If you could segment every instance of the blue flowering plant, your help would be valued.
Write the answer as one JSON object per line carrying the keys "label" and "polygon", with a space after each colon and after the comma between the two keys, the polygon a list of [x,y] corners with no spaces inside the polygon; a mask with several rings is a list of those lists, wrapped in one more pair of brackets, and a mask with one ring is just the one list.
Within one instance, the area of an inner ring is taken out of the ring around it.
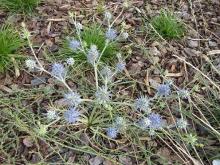
{"label": "blue flowering plant", "polygon": [[[170,97],[172,90],[172,83],[168,83],[158,84],[156,89],[155,96],[150,98],[146,95],[141,94],[134,100],[129,99],[122,100],[123,96],[117,96],[114,90],[118,83],[122,83],[116,77],[126,71],[126,62],[121,53],[117,52],[117,61],[113,67],[101,61],[103,55],[109,44],[118,40],[123,36],[124,40],[128,38],[128,34],[125,32],[118,33],[113,27],[113,23],[111,23],[112,15],[109,13],[105,13],[105,17],[104,19],[107,23],[108,27],[105,33],[105,40],[103,49],[101,49],[94,43],[88,47],[82,38],[83,25],[74,19],[73,19],[77,36],[76,38],[69,40],[69,47],[72,52],[81,52],[86,58],[85,62],[90,66],[94,76],[94,83],[90,90],[93,91],[88,95],[73,88],[67,83],[70,66],[75,67],[75,59],[72,57],[67,58],[64,62],[56,62],[51,65],[49,69],[44,66],[38,58],[32,46],[30,33],[23,23],[24,32],[34,57],[26,60],[26,66],[30,72],[35,71],[45,72],[61,83],[67,90],[62,96],[65,101],[66,105],[64,112],[58,113],[50,109],[47,113],[47,119],[57,121],[64,119],[67,124],[74,124],[82,122],[94,131],[93,125],[103,121],[103,131],[105,131],[107,137],[111,139],[117,139],[118,135],[126,133],[127,129],[132,127],[136,128],[140,128],[140,130],[144,130],[150,134],[148,135],[155,135],[156,131],[158,131],[168,127],[165,119],[158,113],[156,113],[152,106],[157,100]],[[115,109],[120,107],[126,108],[126,111],[130,110],[129,114],[137,116],[131,120],[137,120],[131,123],[129,118],[126,118],[125,116],[114,113]],[[189,124],[182,118],[176,122],[175,128],[185,128]],[[177,96],[185,98],[189,96],[186,91],[180,90]],[[104,114],[105,118],[97,116],[99,113],[94,111],[97,109],[101,109]],[[96,122],[89,122],[91,118],[95,118]],[[59,117],[62,114],[64,117]],[[73,18],[72,14],[69,15]]]}
{"label": "blue flowering plant", "polygon": [[[119,47],[121,47],[121,43],[127,40],[129,36],[127,32],[125,32],[124,27],[120,29],[116,29],[114,26],[115,22],[118,18],[117,18],[113,20],[113,17],[111,13],[107,12],[105,12],[103,21],[102,21],[99,26],[97,23],[91,23],[91,25],[87,27],[76,20],[76,16],[72,13],[71,12],[69,13],[71,21],[74,25],[73,31],[70,36],[66,37],[67,38],[63,45],[63,49],[60,51],[58,56],[72,57],[78,61],[80,62],[84,62],[87,58],[87,51],[89,50],[93,51],[94,50],[94,46],[99,50],[102,52],[98,52],[101,54],[100,59],[102,61],[110,60],[114,60],[114,58],[119,50]],[[111,15],[111,17],[108,16]]]}

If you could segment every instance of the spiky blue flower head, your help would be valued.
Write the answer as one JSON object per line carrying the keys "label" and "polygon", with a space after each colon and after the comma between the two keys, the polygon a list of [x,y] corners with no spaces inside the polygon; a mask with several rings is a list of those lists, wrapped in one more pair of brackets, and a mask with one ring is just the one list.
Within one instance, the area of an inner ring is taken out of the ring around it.
{"label": "spiky blue flower head", "polygon": [[160,84],[157,88],[157,95],[161,96],[165,96],[165,97],[169,96],[171,92],[170,85],[168,84]]}
{"label": "spiky blue flower head", "polygon": [[150,102],[148,98],[145,96],[141,96],[135,100],[134,106],[136,110],[145,111],[143,112],[150,113],[151,111],[151,110],[149,106],[150,106]]}
{"label": "spiky blue flower head", "polygon": [[116,117],[115,121],[115,125],[119,126],[118,125],[120,126],[124,124],[124,118],[119,116],[117,117]]}
{"label": "spiky blue flower head", "polygon": [[118,133],[118,129],[114,127],[110,127],[106,129],[107,136],[113,139],[115,139],[116,138]]}
{"label": "spiky blue flower head", "polygon": [[149,114],[148,118],[150,121],[150,125],[148,126],[152,129],[159,129],[163,127],[164,126],[164,122],[160,115],[155,113],[150,113],[152,114]]}
{"label": "spiky blue flower head", "polygon": [[119,117],[116,117],[114,125],[117,129],[122,131],[126,130],[127,126],[126,121],[123,117],[117,116]]}
{"label": "spiky blue flower head", "polygon": [[25,62],[26,65],[29,70],[34,70],[37,66],[36,61],[31,59],[27,59]]}
{"label": "spiky blue flower head", "polygon": [[113,73],[111,69],[107,66],[106,66],[100,71],[102,72],[100,72],[103,77],[108,80],[111,80],[113,75]]}
{"label": "spiky blue flower head", "polygon": [[107,10],[104,14],[104,16],[106,20],[111,20],[112,16],[112,14],[108,11]]}
{"label": "spiky blue flower head", "polygon": [[177,120],[176,126],[181,129],[185,129],[188,125],[188,123],[185,119],[181,118]]}
{"label": "spiky blue flower head", "polygon": [[96,91],[95,96],[98,101],[102,104],[108,102],[110,100],[111,96],[111,95],[107,88],[103,86],[104,87],[101,87]]}
{"label": "spiky blue flower head", "polygon": [[190,95],[189,91],[184,89],[181,89],[177,92],[179,97],[185,99],[187,99]]}
{"label": "spiky blue flower head", "polygon": [[151,126],[151,120],[147,117],[145,117],[141,119],[138,123],[138,124],[142,129],[146,129],[149,128],[150,124]]}
{"label": "spiky blue flower head", "polygon": [[109,28],[111,29],[108,29],[105,35],[108,40],[113,41],[117,36],[117,31],[115,29]]}
{"label": "spiky blue flower head", "polygon": [[69,46],[71,50],[76,51],[80,48],[81,45],[79,41],[74,39],[69,41]]}
{"label": "spiky blue flower head", "polygon": [[119,61],[116,65],[116,71],[121,72],[125,69],[126,65],[127,64],[123,61]]}
{"label": "spiky blue flower head", "polygon": [[58,117],[58,116],[56,112],[57,111],[51,110],[47,111],[47,115],[46,113],[48,119],[51,120],[57,119]]}
{"label": "spiky blue flower head", "polygon": [[70,92],[66,94],[64,94],[64,97],[65,99],[68,103],[69,104],[73,106],[78,106],[82,101],[81,96],[76,92]]}
{"label": "spiky blue flower head", "polygon": [[65,113],[64,111],[64,116],[65,120],[69,123],[74,123],[78,121],[80,116],[80,112],[74,107],[70,107]]}
{"label": "spiky blue flower head", "polygon": [[52,69],[51,73],[52,75],[61,79],[64,79],[66,74],[66,70],[63,64],[59,63],[55,63],[52,65]]}
{"label": "spiky blue flower head", "polygon": [[74,65],[75,61],[74,59],[70,57],[70,59],[69,57],[66,61],[66,63],[70,66]]}
{"label": "spiky blue flower head", "polygon": [[98,59],[99,55],[99,52],[96,45],[91,45],[89,50],[87,54],[87,60],[90,64],[94,65]]}
{"label": "spiky blue flower head", "polygon": [[83,29],[83,25],[79,22],[75,22],[77,23],[75,25],[77,30],[79,31]]}

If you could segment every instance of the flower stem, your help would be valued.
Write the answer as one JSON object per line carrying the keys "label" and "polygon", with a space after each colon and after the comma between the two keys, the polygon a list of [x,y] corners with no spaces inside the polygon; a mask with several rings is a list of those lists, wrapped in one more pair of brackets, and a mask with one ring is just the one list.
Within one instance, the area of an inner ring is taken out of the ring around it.
{"label": "flower stem", "polygon": [[95,75],[96,87],[97,91],[99,87],[98,82],[98,77],[97,68],[97,64],[94,64],[94,69]]}

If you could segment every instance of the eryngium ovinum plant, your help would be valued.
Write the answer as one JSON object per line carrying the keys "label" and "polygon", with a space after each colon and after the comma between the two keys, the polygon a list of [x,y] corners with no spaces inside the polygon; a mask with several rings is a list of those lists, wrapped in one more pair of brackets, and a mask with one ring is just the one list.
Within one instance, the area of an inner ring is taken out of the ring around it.
{"label": "eryngium ovinum plant", "polygon": [[[72,51],[79,51],[84,53],[87,58],[87,61],[94,70],[95,80],[94,88],[97,90],[93,94],[93,99],[88,99],[87,97],[80,95],[80,91],[75,91],[68,85],[66,81],[68,70],[68,66],[74,66],[74,58],[69,58],[63,63],[53,63],[51,69],[46,70],[39,60],[34,51],[32,45],[30,38],[30,34],[23,23],[24,35],[25,35],[34,56],[34,59],[30,59],[26,60],[26,65],[29,71],[35,71],[44,72],[50,75],[55,79],[62,83],[68,90],[63,97],[68,104],[68,106],[64,112],[62,117],[57,114],[55,110],[49,110],[47,113],[47,118],[54,121],[47,126],[40,126],[41,134],[46,134],[47,127],[59,120],[63,118],[68,124],[74,124],[82,121],[83,115],[80,111],[80,105],[87,102],[91,103],[89,108],[91,109],[91,104],[95,106],[98,104],[104,107],[102,109],[111,109],[111,105],[115,105],[126,106],[131,111],[139,114],[137,121],[129,123],[129,119],[125,119],[124,116],[118,116],[112,120],[109,116],[109,121],[115,121],[108,127],[103,129],[103,130],[109,138],[115,139],[119,134],[123,134],[127,128],[131,125],[149,132],[149,135],[154,135],[159,130],[174,127],[185,129],[188,124],[186,120],[182,117],[173,125],[167,125],[165,121],[160,114],[153,112],[151,106],[154,101],[163,97],[169,98],[171,92],[171,87],[172,83],[168,82],[163,84],[158,84],[156,93],[154,97],[150,98],[144,95],[140,94],[140,96],[131,102],[117,102],[114,95],[109,88],[112,83],[114,77],[125,70],[126,66],[125,61],[119,52],[117,56],[118,61],[113,71],[109,66],[102,67],[100,70],[100,60],[106,47],[112,42],[121,37],[125,39],[128,38],[128,33],[124,32],[119,34],[113,27],[111,23],[112,17],[111,13],[107,12],[106,11],[104,19],[109,23],[105,34],[106,38],[104,50],[98,50],[97,45],[91,45],[88,50],[83,46],[81,38],[81,31],[84,29],[81,23],[74,21],[75,26],[79,40],[74,39],[69,41],[69,45]],[[189,92],[183,89],[178,91],[178,97],[185,99],[189,97]],[[69,16],[73,18],[73,14]]]}

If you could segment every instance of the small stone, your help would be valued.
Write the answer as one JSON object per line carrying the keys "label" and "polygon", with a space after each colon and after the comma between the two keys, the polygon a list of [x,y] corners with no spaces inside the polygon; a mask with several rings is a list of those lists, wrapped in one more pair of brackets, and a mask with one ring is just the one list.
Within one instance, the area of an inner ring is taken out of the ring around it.
{"label": "small stone", "polygon": [[50,47],[50,51],[53,52],[57,52],[59,49],[60,48],[56,45],[54,44]]}
{"label": "small stone", "polygon": [[87,133],[82,133],[80,136],[80,138],[83,144],[84,143],[85,145],[89,145],[89,137],[85,134]]}
{"label": "small stone", "polygon": [[156,65],[160,60],[160,58],[156,56],[154,57],[152,57],[153,65]]}
{"label": "small stone", "polygon": [[62,98],[62,99],[57,100],[54,102],[55,106],[60,107],[64,107],[69,105],[69,103],[66,99]]}
{"label": "small stone", "polygon": [[29,137],[27,137],[23,139],[23,144],[27,147],[32,147],[33,145],[33,140]]}
{"label": "small stone", "polygon": [[200,54],[201,56],[201,52],[197,51],[193,49],[187,48],[185,48],[183,49],[185,54],[188,56],[192,57],[195,56],[193,57],[197,56],[197,58]]}
{"label": "small stone", "polygon": [[191,15],[186,11],[184,11],[181,13],[181,17],[186,20],[190,20],[191,19]]}
{"label": "small stone", "polygon": [[127,156],[119,156],[119,162],[123,164],[124,165],[132,165],[133,164],[131,158]]}
{"label": "small stone", "polygon": [[211,18],[212,23],[213,22],[217,22],[219,20],[216,18]]}
{"label": "small stone", "polygon": [[38,77],[36,78],[32,80],[31,79],[31,84],[32,86],[36,86],[46,83],[46,77]]}
{"label": "small stone", "polygon": [[36,164],[38,164],[41,160],[40,156],[36,153],[33,153],[31,160],[31,163]]}
{"label": "small stone", "polygon": [[160,50],[163,55],[165,55],[167,53],[167,49],[165,47],[161,47],[161,49]]}
{"label": "small stone", "polygon": [[211,0],[212,4],[216,5],[220,5],[220,4],[219,0]]}
{"label": "small stone", "polygon": [[159,42],[155,41],[150,45],[153,47],[159,46],[161,44]]}
{"label": "small stone", "polygon": [[86,153],[82,156],[83,160],[86,160],[84,161],[89,162],[89,160],[91,157],[91,155],[90,154],[86,154]]}
{"label": "small stone", "polygon": [[154,77],[153,79],[149,79],[150,84],[153,88],[157,88],[160,83],[161,83],[161,79],[158,77]]}
{"label": "small stone", "polygon": [[157,147],[158,144],[154,141],[149,141],[148,144],[150,147]]}
{"label": "small stone", "polygon": [[101,157],[97,156],[95,157],[90,159],[89,162],[90,165],[99,165],[103,163],[104,159]]}
{"label": "small stone", "polygon": [[187,42],[189,47],[193,48],[197,48],[199,46],[199,42],[195,40],[188,40]]}
{"label": "small stone", "polygon": [[160,148],[157,152],[157,154],[163,156],[161,157],[169,158],[171,154],[170,150],[168,148],[164,147]]}
{"label": "small stone", "polygon": [[208,43],[210,47],[217,47],[218,45],[216,42],[212,41],[209,40]]}
{"label": "small stone", "polygon": [[105,160],[103,163],[103,165],[114,165],[114,163],[109,160]]}
{"label": "small stone", "polygon": [[157,68],[155,68],[153,72],[155,75],[159,75],[160,74],[160,70]]}
{"label": "small stone", "polygon": [[136,74],[141,72],[141,64],[139,63],[133,63],[128,69],[130,74],[133,74],[131,75]]}
{"label": "small stone", "polygon": [[151,47],[149,51],[149,54],[152,55],[157,56],[161,56],[161,52],[155,47]]}

